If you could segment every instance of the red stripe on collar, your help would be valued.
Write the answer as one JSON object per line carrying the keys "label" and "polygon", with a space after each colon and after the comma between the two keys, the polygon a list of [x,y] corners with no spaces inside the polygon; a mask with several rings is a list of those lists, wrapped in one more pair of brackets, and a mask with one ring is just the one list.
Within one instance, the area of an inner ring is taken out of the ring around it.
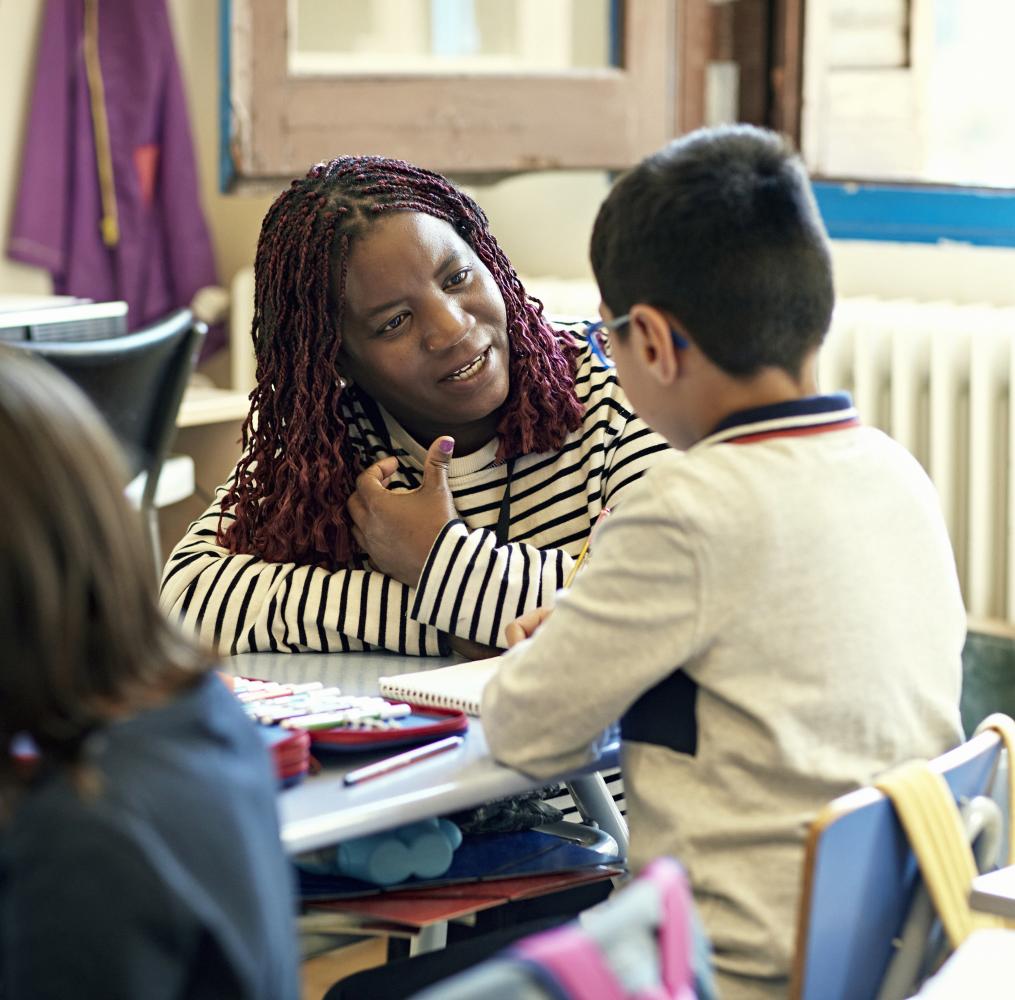
{"label": "red stripe on collar", "polygon": [[788,437],[805,436],[834,431],[860,426],[860,421],[858,417],[854,416],[842,421],[798,427],[760,431],[753,433],[748,432],[741,436],[728,438],[720,443],[735,444],[749,444],[779,437]]}

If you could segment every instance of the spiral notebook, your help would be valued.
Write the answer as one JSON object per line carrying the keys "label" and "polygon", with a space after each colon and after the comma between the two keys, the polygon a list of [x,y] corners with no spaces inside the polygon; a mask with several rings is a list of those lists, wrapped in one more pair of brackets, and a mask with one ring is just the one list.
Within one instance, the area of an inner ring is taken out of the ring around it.
{"label": "spiral notebook", "polygon": [[382,677],[379,681],[379,690],[384,697],[430,707],[455,709],[479,717],[481,700],[484,687],[497,669],[498,659],[494,659],[460,663],[429,670]]}

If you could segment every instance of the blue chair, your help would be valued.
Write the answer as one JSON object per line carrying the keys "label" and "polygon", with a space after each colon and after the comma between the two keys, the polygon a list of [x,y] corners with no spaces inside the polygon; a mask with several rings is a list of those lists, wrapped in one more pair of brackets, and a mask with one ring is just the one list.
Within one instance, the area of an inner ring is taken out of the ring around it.
{"label": "blue chair", "polygon": [[131,477],[139,480],[138,506],[148,523],[154,557],[159,562],[159,534],[155,500],[159,477],[174,436],[177,411],[207,328],[186,309],[179,309],[159,321],[132,334],[101,340],[79,341],[40,340],[11,342],[10,348],[27,351],[49,363],[78,385],[105,419],[124,452]]}
{"label": "blue chair", "polygon": [[[890,800],[875,788],[863,788],[832,801],[813,822],[806,840],[804,873],[798,921],[796,952],[789,996],[794,1000],[869,1000],[877,996],[896,951],[896,942],[923,885],[917,864]],[[931,762],[931,768],[942,775],[959,803],[991,794],[1001,756],[1001,736],[989,729]]]}

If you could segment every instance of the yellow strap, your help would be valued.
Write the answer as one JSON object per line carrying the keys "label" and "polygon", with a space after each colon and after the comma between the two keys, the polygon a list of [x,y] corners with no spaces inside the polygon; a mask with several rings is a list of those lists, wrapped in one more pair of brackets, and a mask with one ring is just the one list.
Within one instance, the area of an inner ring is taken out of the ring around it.
{"label": "yellow strap", "polygon": [[1007,754],[1008,786],[1009,814],[1007,821],[1007,828],[1009,832],[1009,844],[1007,865],[1015,865],[1015,829],[1012,822],[1015,817],[1015,720],[1002,713],[994,713],[983,720],[976,728],[975,736],[987,730],[993,730],[999,734]]}
{"label": "yellow strap", "polygon": [[92,118],[101,200],[103,211],[100,228],[104,243],[108,246],[116,246],[119,241],[118,218],[109,132],[99,54],[98,0],[84,0],[85,19],[84,24],[83,49]]}
{"label": "yellow strap", "polygon": [[[923,761],[914,761],[896,768],[881,778],[876,784],[891,800],[916,857],[924,881],[952,948],[957,948],[973,930],[1010,926],[1003,918],[972,911],[969,902],[972,883],[977,873],[975,861],[955,800],[944,778]],[[1015,732],[1015,723],[1002,738],[1006,743]]]}

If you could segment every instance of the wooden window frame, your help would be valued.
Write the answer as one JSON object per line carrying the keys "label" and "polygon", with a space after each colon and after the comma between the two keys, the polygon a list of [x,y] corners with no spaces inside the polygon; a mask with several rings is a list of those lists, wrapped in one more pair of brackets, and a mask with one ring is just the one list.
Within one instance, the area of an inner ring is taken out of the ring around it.
{"label": "wooden window frame", "polygon": [[287,69],[288,6],[285,0],[223,0],[223,186],[226,190],[274,183],[303,173],[313,162],[342,153],[372,153],[404,158],[453,175],[495,175],[535,169],[627,168],[675,134],[675,25],[680,4],[661,0],[622,0],[620,67],[551,74],[444,76],[380,74],[327,77],[292,76]]}
{"label": "wooden window frame", "polygon": [[676,130],[678,134],[707,124],[706,101],[708,66],[714,62],[734,62],[739,68],[738,121],[769,127],[786,134],[799,148],[800,128],[804,0],[679,0],[677,5],[676,44],[679,66]]}

